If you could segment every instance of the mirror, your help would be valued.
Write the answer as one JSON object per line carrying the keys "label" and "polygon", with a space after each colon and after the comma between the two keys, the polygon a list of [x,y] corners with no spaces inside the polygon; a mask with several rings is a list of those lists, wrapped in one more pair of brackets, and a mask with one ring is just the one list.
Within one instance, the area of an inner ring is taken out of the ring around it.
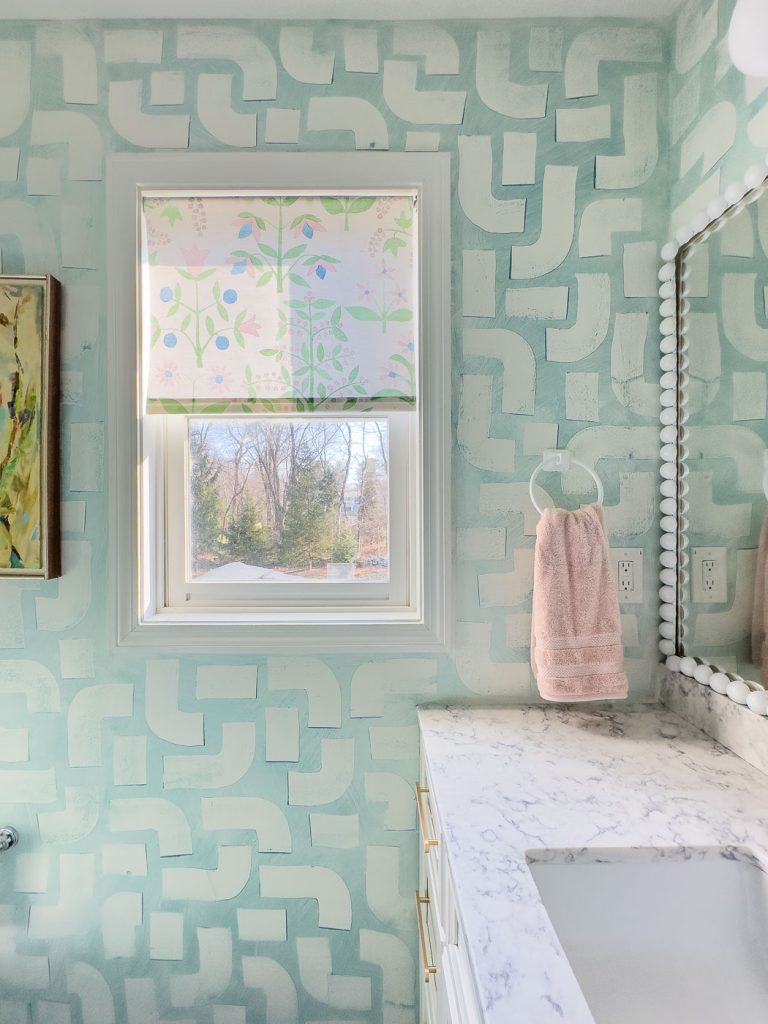
{"label": "mirror", "polygon": [[[768,464],[766,460],[768,426],[768,196],[759,185],[683,245],[676,256],[675,278],[666,290],[675,304],[677,351],[664,357],[677,385],[676,423],[668,416],[668,430],[676,431],[677,457],[674,497],[679,565],[676,582],[675,650],[678,655],[697,658],[722,672],[748,680],[768,682],[768,644],[765,639],[768,616],[768,569],[761,551],[768,546]],[[767,533],[758,559],[759,539],[764,528]],[[661,508],[670,511],[669,499]]]}

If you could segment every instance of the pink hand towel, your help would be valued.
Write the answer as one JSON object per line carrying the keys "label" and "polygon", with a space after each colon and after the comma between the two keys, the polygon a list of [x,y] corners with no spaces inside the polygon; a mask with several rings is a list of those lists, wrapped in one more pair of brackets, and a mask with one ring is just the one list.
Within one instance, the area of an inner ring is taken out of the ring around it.
{"label": "pink hand towel", "polygon": [[575,511],[545,509],[538,524],[535,553],[531,653],[531,662],[541,696],[546,700],[564,702],[626,698],[628,686],[623,664],[623,651],[617,591],[611,571],[602,508],[595,503]]}
{"label": "pink hand towel", "polygon": [[766,648],[767,643],[766,634],[766,614],[768,610],[766,604],[768,585],[768,518],[763,523],[760,535],[757,556],[752,613],[752,633],[751,637],[752,657],[753,664],[760,668],[763,685],[768,685],[768,660]]}

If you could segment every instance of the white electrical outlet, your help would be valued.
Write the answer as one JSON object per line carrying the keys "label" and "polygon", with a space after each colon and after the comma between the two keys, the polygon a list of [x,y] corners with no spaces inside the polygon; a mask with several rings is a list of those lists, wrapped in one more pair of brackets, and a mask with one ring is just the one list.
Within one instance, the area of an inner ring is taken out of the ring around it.
{"label": "white electrical outlet", "polygon": [[691,585],[693,603],[709,603],[714,604],[727,603],[727,549],[723,547],[717,548],[693,548],[691,552]]}
{"label": "white electrical outlet", "polygon": [[620,603],[633,604],[638,604],[642,602],[643,590],[643,554],[642,549],[610,549],[610,559],[614,578]]}

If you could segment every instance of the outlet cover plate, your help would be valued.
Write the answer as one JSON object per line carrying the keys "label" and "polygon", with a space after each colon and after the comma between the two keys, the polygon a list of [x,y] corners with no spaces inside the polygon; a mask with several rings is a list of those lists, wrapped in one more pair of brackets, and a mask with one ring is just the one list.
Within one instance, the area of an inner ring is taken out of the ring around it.
{"label": "outlet cover plate", "polygon": [[[691,593],[692,601],[697,604],[725,604],[727,600],[727,547],[693,547],[691,551]],[[704,589],[704,562],[714,562],[714,573],[713,586],[709,589]]]}
{"label": "outlet cover plate", "polygon": [[[612,574],[616,587],[620,604],[641,604],[643,599],[643,550],[638,548],[611,548],[609,552]],[[632,568],[626,568],[628,562]]]}

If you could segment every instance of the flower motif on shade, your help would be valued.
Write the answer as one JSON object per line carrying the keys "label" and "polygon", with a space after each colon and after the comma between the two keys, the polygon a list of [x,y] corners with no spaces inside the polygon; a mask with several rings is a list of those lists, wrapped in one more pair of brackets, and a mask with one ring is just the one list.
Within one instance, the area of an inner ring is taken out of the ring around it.
{"label": "flower motif on shade", "polygon": [[315,233],[324,232],[325,229],[316,217],[305,216],[294,226],[293,234],[295,238],[304,237],[311,240]]}
{"label": "flower motif on shade", "polygon": [[213,392],[223,394],[229,393],[232,385],[232,375],[228,370],[220,365],[216,365],[211,368],[207,381],[207,385]]}
{"label": "flower motif on shade", "polygon": [[229,256],[225,263],[232,264],[232,275],[246,274],[251,278],[255,277],[255,268],[247,258],[243,257]]}
{"label": "flower motif on shade", "polygon": [[329,272],[335,272],[335,267],[330,263],[322,259],[317,261],[312,269],[315,276],[323,281]]}
{"label": "flower motif on shade", "polygon": [[372,299],[373,295],[373,291],[370,285],[358,284],[358,291],[360,299],[364,301],[368,301]]}
{"label": "flower motif on shade", "polygon": [[238,229],[238,238],[242,239],[250,237],[257,241],[261,236],[261,229],[258,223],[251,217],[239,217],[232,221],[232,225]]}
{"label": "flower motif on shade", "polygon": [[398,343],[402,353],[407,356],[411,355],[412,356],[415,350],[415,346],[413,336],[409,334],[406,334],[400,339]]}
{"label": "flower motif on shade", "polygon": [[394,266],[388,266],[384,260],[382,260],[378,272],[378,276],[382,277],[387,278],[391,277],[394,271]]}
{"label": "flower motif on shade", "polygon": [[256,320],[255,316],[252,316],[240,324],[239,328],[242,333],[248,334],[254,337],[259,337],[261,334],[262,326]]}
{"label": "flower motif on shade", "polygon": [[186,263],[187,270],[191,273],[196,274],[201,273],[204,268],[205,261],[209,254],[209,250],[203,250],[195,246],[180,250]]}
{"label": "flower motif on shade", "polygon": [[178,366],[171,361],[167,361],[158,366],[155,372],[155,376],[158,384],[165,388],[173,388],[177,386],[180,381],[180,376]]}

